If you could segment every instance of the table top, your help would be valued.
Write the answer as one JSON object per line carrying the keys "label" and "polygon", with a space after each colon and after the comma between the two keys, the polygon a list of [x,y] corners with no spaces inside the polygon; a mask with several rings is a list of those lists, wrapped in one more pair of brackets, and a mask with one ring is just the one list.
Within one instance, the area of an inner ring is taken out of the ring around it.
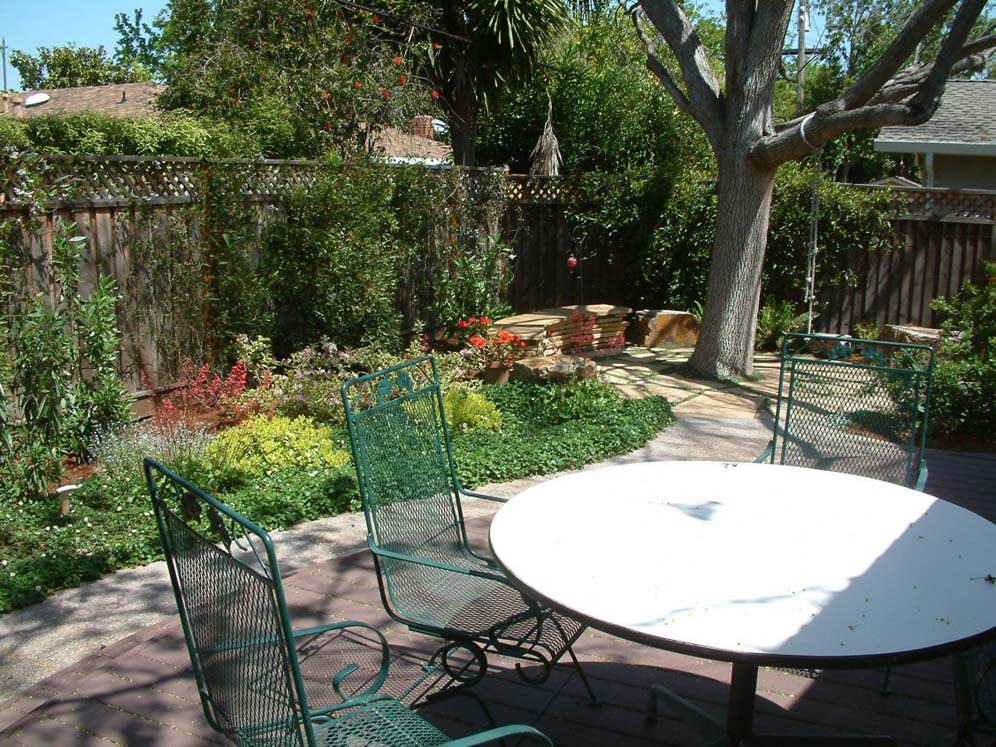
{"label": "table top", "polygon": [[494,517],[489,534],[493,553],[512,581],[536,597],[606,632],[659,647],[719,660],[806,666],[848,666],[928,658],[954,651],[996,634],[996,586],[985,577],[996,574],[996,524],[946,501],[896,485],[852,475],[776,465],[709,462],[647,462],[574,473],[531,487],[505,504]]}

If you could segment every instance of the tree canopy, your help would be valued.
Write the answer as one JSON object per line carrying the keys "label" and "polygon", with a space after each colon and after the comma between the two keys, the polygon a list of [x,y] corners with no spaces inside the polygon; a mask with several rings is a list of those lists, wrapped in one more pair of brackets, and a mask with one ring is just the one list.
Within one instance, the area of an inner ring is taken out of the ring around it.
{"label": "tree canopy", "polygon": [[10,63],[19,72],[24,90],[91,86],[149,80],[149,72],[141,67],[120,64],[109,57],[103,46],[89,47],[69,44],[63,46],[39,47],[35,55],[16,49],[11,54]]}

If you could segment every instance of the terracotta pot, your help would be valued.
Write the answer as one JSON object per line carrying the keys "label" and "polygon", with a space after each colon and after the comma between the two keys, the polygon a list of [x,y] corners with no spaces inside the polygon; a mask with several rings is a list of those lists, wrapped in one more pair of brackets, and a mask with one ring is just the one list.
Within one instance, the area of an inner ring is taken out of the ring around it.
{"label": "terracotta pot", "polygon": [[485,384],[499,384],[508,382],[512,369],[512,365],[502,362],[491,362],[482,371],[482,378]]}

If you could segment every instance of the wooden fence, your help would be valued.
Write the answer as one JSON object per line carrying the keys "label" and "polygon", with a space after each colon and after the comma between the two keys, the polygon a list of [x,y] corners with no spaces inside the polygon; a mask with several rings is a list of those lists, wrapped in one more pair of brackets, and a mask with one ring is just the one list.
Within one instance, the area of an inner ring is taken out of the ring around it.
{"label": "wooden fence", "polygon": [[854,259],[855,284],[826,292],[818,300],[817,306],[821,312],[816,325],[821,332],[850,333],[856,324],[874,322],[880,330],[886,323],[931,327],[939,323],[930,303],[936,298],[951,298],[966,282],[981,283],[985,281],[984,263],[996,261],[996,192],[973,190],[893,188],[891,193],[893,209],[893,241],[886,251],[868,252]]}
{"label": "wooden fence", "polygon": [[[22,289],[58,294],[50,263],[55,227],[60,220],[77,224],[77,234],[87,239],[80,280],[85,294],[101,273],[114,276],[122,295],[119,318],[123,336],[120,363],[129,389],[140,390],[139,372],[157,372],[159,381],[168,380],[183,357],[203,357],[206,319],[203,274],[209,263],[204,210],[191,209],[204,203],[219,169],[224,173],[224,188],[252,205],[252,230],[258,235],[276,207],[291,188],[312,183],[323,164],[309,161],[202,160],[189,158],[36,156],[30,163],[0,162],[0,224],[21,219],[26,257]],[[983,281],[983,262],[996,260],[996,192],[902,189],[892,190],[894,243],[890,250],[856,257],[852,269],[857,284],[825,292],[818,300],[818,327],[825,332],[850,332],[857,322],[896,323],[930,326],[937,321],[929,305],[934,298],[954,295],[966,280]],[[608,250],[583,246],[566,215],[582,201],[580,191],[572,180],[503,174],[506,208],[498,221],[485,227],[511,246],[515,258],[508,300],[517,312],[579,302],[629,304],[621,256]],[[45,185],[46,210],[38,210],[23,201],[40,182]],[[495,178],[494,172],[469,170],[459,176],[470,183]],[[572,253],[582,260],[573,272],[566,262]],[[171,247],[171,255],[148,251],[153,245]]]}

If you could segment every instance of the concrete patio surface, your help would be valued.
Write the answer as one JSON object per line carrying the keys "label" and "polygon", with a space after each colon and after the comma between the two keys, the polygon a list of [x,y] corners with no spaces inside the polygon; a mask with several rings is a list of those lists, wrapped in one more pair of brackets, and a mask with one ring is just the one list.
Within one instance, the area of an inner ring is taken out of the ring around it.
{"label": "concrete patio surface", "polygon": [[[47,744],[201,744],[221,741],[204,723],[186,658],[164,562],[117,573],[81,588],[58,593],[41,604],[0,617],[0,746]],[[492,704],[496,721],[533,723],[563,744],[689,744],[694,742],[682,723],[665,719],[655,730],[643,724],[640,713],[647,683],[664,681],[712,712],[723,713],[730,666],[640,647],[591,631],[579,642],[578,651],[608,704],[597,712],[581,705],[578,681],[570,668],[557,667],[551,681],[538,688],[527,687],[516,678],[510,663],[497,658],[498,674],[480,687],[480,696]],[[587,467],[657,459],[752,460],[770,439],[772,417],[767,406],[777,395],[778,365],[775,356],[759,356],[757,380],[739,385],[689,379],[678,368],[688,349],[651,350],[632,348],[600,364],[606,378],[629,396],[665,395],[673,404],[677,423],[638,451]],[[949,664],[946,660],[896,668],[894,695],[877,694],[880,671],[827,672],[815,680],[771,669],[761,674],[762,724],[789,730],[882,730],[900,737],[904,744],[949,744],[954,738]],[[363,515],[350,514],[308,523],[273,535],[297,619],[303,624],[349,618],[380,625],[405,656],[417,658],[431,652],[433,642],[389,621],[381,608],[365,544]],[[996,518],[996,455],[930,452],[929,493],[961,503],[991,519]],[[480,716],[456,701],[429,707],[427,715],[454,736],[483,727]],[[468,500],[466,513],[476,535],[483,538],[496,503]],[[509,497],[549,476],[484,487],[484,492]]]}

